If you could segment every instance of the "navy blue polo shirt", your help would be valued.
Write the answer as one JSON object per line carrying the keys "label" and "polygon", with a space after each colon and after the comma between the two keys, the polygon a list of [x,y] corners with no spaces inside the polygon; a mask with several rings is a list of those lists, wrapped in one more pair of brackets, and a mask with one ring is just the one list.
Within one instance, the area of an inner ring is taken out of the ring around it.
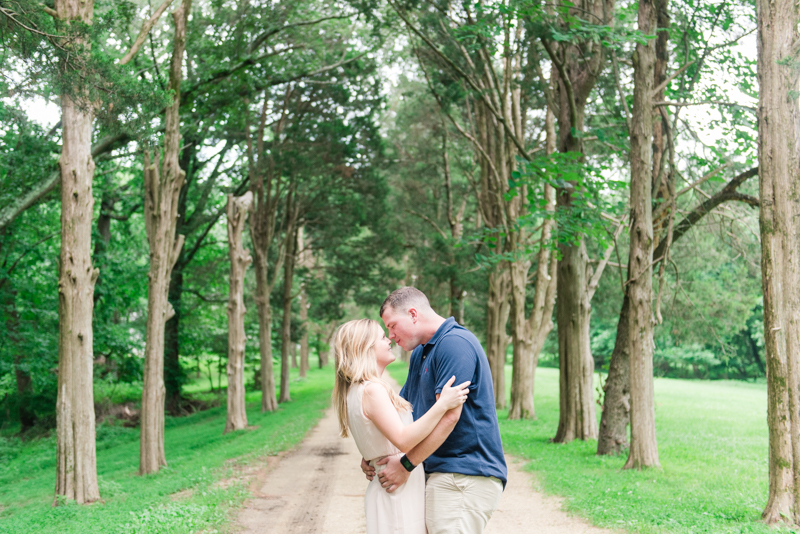
{"label": "navy blue polo shirt", "polygon": [[411,403],[415,420],[426,413],[436,401],[436,396],[452,376],[456,376],[455,385],[471,380],[468,398],[464,404],[460,418],[453,431],[436,452],[424,461],[425,472],[457,473],[475,476],[493,476],[507,483],[507,473],[496,412],[492,378],[487,357],[476,336],[450,317],[439,328],[428,342],[415,348],[411,354],[408,377],[400,395]]}

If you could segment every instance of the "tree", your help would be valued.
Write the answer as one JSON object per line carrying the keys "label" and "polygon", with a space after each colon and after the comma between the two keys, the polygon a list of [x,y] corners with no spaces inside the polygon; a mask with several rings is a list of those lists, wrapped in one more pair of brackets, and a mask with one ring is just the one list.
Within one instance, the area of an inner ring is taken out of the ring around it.
{"label": "tree", "polygon": [[179,164],[180,134],[180,91],[184,53],[186,44],[186,26],[191,7],[191,0],[184,0],[173,13],[175,29],[173,50],[169,74],[169,89],[173,94],[173,100],[167,108],[165,120],[165,146],[162,160],[151,162],[147,151],[145,155],[145,219],[150,250],[150,264],[148,294],[147,335],[142,403],[140,443],[140,464],[139,473],[143,475],[157,472],[166,462],[164,447],[164,418],[166,389],[164,383],[164,346],[165,324],[175,313],[168,300],[169,284],[172,270],[177,260],[185,238],[181,235],[175,235],[179,198],[185,175]]}
{"label": "tree", "polygon": [[[563,443],[576,439],[594,439],[598,436],[594,405],[593,373],[594,367],[589,340],[593,273],[590,267],[584,238],[578,235],[574,241],[560,242],[557,281],[557,317],[559,341],[560,396],[559,427],[553,441]],[[602,71],[605,60],[605,52],[600,42],[576,31],[581,25],[591,26],[581,21],[591,17],[591,25],[610,26],[615,8],[615,0],[586,0],[562,12],[557,24],[561,31],[575,31],[578,35],[556,47],[557,40],[548,35],[542,38],[542,43],[557,73],[558,100],[558,150],[562,153],[575,153],[581,162],[586,160],[583,137],[587,101]],[[568,184],[557,192],[557,210],[571,210],[575,201],[576,184]]]}
{"label": "tree", "polygon": [[[651,194],[652,180],[653,84],[656,55],[654,40],[637,44],[633,58],[634,70],[634,96],[631,123],[631,202],[630,249],[628,271],[628,285],[626,297],[630,300],[630,311],[628,317],[628,331],[630,338],[631,445],[625,468],[659,467],[655,430],[655,405],[653,389],[653,351],[652,266],[653,239]],[[653,0],[639,0],[638,21],[639,31],[650,36],[656,28],[657,10]]]}
{"label": "tree", "polygon": [[249,191],[241,197],[228,196],[227,218],[228,222],[228,242],[230,262],[229,296],[228,305],[228,352],[227,375],[228,379],[227,398],[227,417],[224,433],[245,429],[247,425],[244,382],[244,360],[246,340],[244,324],[244,315],[246,310],[244,304],[244,277],[247,266],[252,262],[252,258],[241,242],[248,212],[252,206],[253,195]]}
{"label": "tree", "polygon": [[800,470],[800,338],[796,319],[800,313],[800,250],[797,245],[800,235],[800,135],[797,122],[800,117],[796,95],[796,48],[800,10],[795,2],[783,0],[768,2],[759,0],[757,4],[758,14],[759,148],[761,262],[764,305],[764,327],[767,367],[769,447],[769,498],[762,516],[767,523],[785,522],[795,525],[800,524],[800,488],[797,483]]}
{"label": "tree", "polygon": [[[276,174],[274,157],[275,151],[265,151],[267,128],[267,115],[269,99],[264,92],[260,118],[253,143],[251,128],[248,120],[245,130],[248,160],[248,175],[254,198],[253,214],[250,218],[250,233],[255,255],[256,299],[259,322],[259,342],[261,362],[260,371],[260,380],[262,393],[261,412],[273,411],[278,408],[278,404],[272,360],[272,309],[270,301],[270,295],[279,275],[284,258],[284,248],[280,247],[270,275],[269,256],[270,249],[274,244],[276,233],[281,233],[276,223],[283,187],[281,176]],[[285,125],[282,112],[281,120],[277,121],[270,133],[273,138],[282,138],[282,131]]]}
{"label": "tree", "polygon": [[[424,43],[427,53],[417,52],[420,64],[440,107],[457,130],[472,143],[480,170],[480,177],[474,187],[489,249],[486,346],[494,384],[495,401],[498,408],[505,407],[506,326],[510,318],[512,325],[514,358],[519,360],[518,371],[533,367],[535,356],[530,338],[550,329],[551,316],[545,309],[536,309],[527,317],[524,303],[529,285],[527,275],[533,264],[526,257],[527,248],[535,239],[535,232],[516,223],[528,211],[527,185],[521,183],[520,190],[510,194],[510,185],[517,168],[517,156],[530,161],[532,156],[525,147],[528,107],[537,103],[529,94],[523,94],[521,79],[526,87],[532,86],[539,70],[538,56],[526,44],[529,38],[523,22],[524,14],[509,10],[461,5],[453,14],[432,10],[419,12],[420,28],[413,24],[410,11],[393,0],[390,5],[412,33]],[[509,417],[534,417],[532,383],[518,380],[519,387],[512,392],[514,409]],[[555,283],[554,272],[536,278],[533,287],[539,304],[546,307],[548,286]],[[452,99],[444,95],[457,95],[465,127],[451,112]],[[487,27],[496,28],[502,40],[486,34]],[[497,63],[492,60],[500,51],[503,59]],[[540,319],[538,324],[532,324],[531,317]]]}
{"label": "tree", "polygon": [[[358,59],[358,55],[341,56],[342,48],[349,47],[350,31],[332,27],[357,15],[360,11],[322,12],[319,18],[309,19],[307,14],[319,11],[321,5],[314,0],[304,2],[265,4],[208,4],[206,10],[194,13],[187,59],[187,79],[181,101],[181,113],[184,120],[184,148],[181,153],[181,167],[187,171],[186,182],[180,196],[178,233],[186,235],[187,243],[176,264],[170,285],[170,301],[176,313],[166,326],[165,376],[170,410],[181,413],[181,388],[186,379],[180,360],[181,343],[189,341],[194,335],[183,330],[184,310],[190,310],[203,293],[188,281],[197,270],[193,265],[226,208],[220,201],[229,193],[239,196],[249,188],[255,193],[255,208],[250,220],[259,232],[252,233],[261,337],[261,355],[265,362],[272,362],[270,290],[281,275],[280,251],[271,250],[262,261],[260,238],[270,217],[264,218],[257,189],[259,176],[269,183],[265,168],[258,168],[255,178],[250,171],[242,172],[238,158],[250,157],[250,150],[240,148],[250,135],[255,148],[262,145],[256,132],[265,132],[268,137],[276,124],[268,123],[265,130],[260,123],[261,105],[245,112],[247,102],[263,102],[266,107],[283,100],[273,90],[281,91],[291,82],[318,77]],[[276,410],[274,379],[262,375],[262,410]],[[246,129],[252,111],[256,116],[254,132]],[[256,166],[266,164],[269,158],[255,153]],[[260,373],[271,376],[272,365],[261,366]],[[225,176],[236,178],[233,184],[225,185]],[[206,152],[214,152],[213,157],[204,157]],[[264,199],[272,198],[267,190]],[[275,214],[271,206],[266,213]]]}
{"label": "tree", "polygon": [[454,317],[459,324],[467,325],[475,331],[485,331],[485,290],[482,286],[487,277],[474,255],[482,246],[476,244],[472,234],[481,228],[472,187],[476,180],[476,160],[472,144],[451,125],[425,83],[418,80],[403,79],[390,96],[389,107],[397,112],[387,123],[387,160],[391,162],[390,185],[393,196],[390,202],[396,208],[392,211],[398,242],[404,249],[401,265],[405,266],[403,285],[414,285],[425,293],[434,308]]}
{"label": "tree", "polygon": [[[300,342],[300,355],[299,376],[303,378],[306,377],[309,366],[309,338],[310,336],[308,320],[309,316],[308,309],[310,305],[305,284],[301,282],[300,293],[300,300],[299,302],[301,327],[303,331]],[[311,252],[308,248],[306,243],[304,227],[298,229],[298,264],[300,268],[307,269],[311,267]]]}
{"label": "tree", "polygon": [[[676,162],[679,138],[677,134],[680,107],[672,114],[668,114],[664,105],[658,105],[661,119],[654,121],[652,170],[653,212],[653,262],[658,268],[658,293],[655,305],[656,321],[661,322],[660,306],[665,294],[665,270],[667,263],[679,268],[671,259],[671,247],[701,220],[726,202],[735,201],[758,207],[758,199],[739,192],[739,188],[750,178],[757,174],[755,168],[740,172],[716,192],[703,192],[697,205],[683,203],[679,206],[688,211],[678,224],[674,223],[679,204],[694,187],[688,187],[676,192],[675,182],[680,173]],[[687,5],[699,15],[682,18],[680,30],[688,37],[681,42],[684,63],[668,77],[670,12],[668,0],[660,0],[655,3],[657,19],[656,55],[654,73],[654,102],[663,103],[668,87],[672,99],[691,100],[696,87],[713,54],[724,54],[718,64],[737,65],[726,58],[729,47],[748,32],[745,26],[737,36],[733,15],[723,12],[728,9],[727,4],[713,6]],[[629,338],[628,323],[631,303],[625,286],[614,346],[604,389],[603,410],[598,441],[598,454],[618,454],[628,447],[628,427],[630,416]],[[739,149],[731,150],[724,146],[710,147],[711,157],[699,155],[706,148],[696,142],[693,149],[682,156],[688,160],[697,160],[706,166],[704,159],[721,159],[727,162],[697,179],[694,185],[709,183],[718,173],[731,165],[731,155],[740,153]],[[711,40],[719,26],[728,27],[735,37],[713,46]],[[616,85],[628,124],[631,120],[614,58]],[[747,134],[742,127],[735,127],[736,137],[745,138]],[[687,122],[683,121],[691,138],[698,139]],[[679,19],[684,9],[676,6],[675,13]],[[708,12],[699,17],[701,7]],[[744,76],[742,89],[749,83]],[[747,122],[738,117],[733,123]]]}
{"label": "tree", "polygon": [[[92,266],[91,245],[93,206],[92,183],[95,165],[91,153],[92,126],[94,113],[87,89],[79,87],[61,95],[62,119],[62,150],[59,162],[61,173],[61,247],[59,269],[59,348],[57,415],[57,470],[54,505],[66,498],[82,504],[100,500],[96,464],[95,425],[93,394],[93,290],[99,271]],[[75,33],[69,49],[79,58],[85,58],[89,42],[79,26],[92,24],[94,0],[58,0],[55,5],[58,18]]]}
{"label": "tree", "polygon": [[291,363],[290,359],[293,346],[291,336],[292,302],[294,298],[292,292],[297,251],[297,238],[301,205],[297,198],[296,183],[290,182],[284,209],[285,217],[284,222],[285,233],[283,249],[284,253],[283,271],[283,309],[281,329],[281,373],[279,403],[289,402],[291,398],[289,384]]}
{"label": "tree", "polygon": [[[542,223],[536,273],[538,291],[534,295],[534,303],[530,316],[526,319],[525,312],[526,301],[516,296],[512,300],[512,330],[515,356],[512,365],[511,404],[509,408],[509,418],[514,419],[535,418],[534,395],[535,375],[539,356],[547,336],[553,328],[552,316],[556,298],[557,281],[552,279],[557,277],[558,257],[550,245],[556,221],[552,215],[556,206],[555,189],[547,183],[544,187],[545,219]],[[548,106],[545,119],[545,155],[550,156],[555,152],[556,146],[555,117],[552,108]],[[530,265],[525,265],[521,268],[512,264],[511,284],[518,286],[527,282],[527,275]],[[524,295],[525,291],[518,287],[513,295]]]}

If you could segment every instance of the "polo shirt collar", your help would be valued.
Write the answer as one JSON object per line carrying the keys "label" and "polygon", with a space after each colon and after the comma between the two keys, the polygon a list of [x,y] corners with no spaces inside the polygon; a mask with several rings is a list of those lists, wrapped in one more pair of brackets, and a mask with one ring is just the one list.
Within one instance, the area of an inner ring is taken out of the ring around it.
{"label": "polo shirt collar", "polygon": [[438,328],[436,332],[427,343],[422,346],[427,347],[430,345],[435,345],[438,340],[445,334],[455,327],[458,326],[453,316],[451,316]]}

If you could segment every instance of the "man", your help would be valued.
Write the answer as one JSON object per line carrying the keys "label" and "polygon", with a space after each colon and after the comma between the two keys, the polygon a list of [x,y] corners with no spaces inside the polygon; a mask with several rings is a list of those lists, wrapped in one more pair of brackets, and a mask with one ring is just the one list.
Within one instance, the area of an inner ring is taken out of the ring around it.
{"label": "man", "polygon": [[[426,475],[426,523],[428,534],[460,533],[467,534],[481,533],[497,506],[507,479],[507,470],[504,458],[495,407],[492,378],[487,358],[476,336],[450,318],[445,320],[432,309],[426,296],[414,287],[403,287],[390,294],[383,303],[380,314],[391,338],[405,350],[412,350],[408,378],[399,395],[412,403],[414,419],[423,415],[434,404],[447,380],[455,374],[456,383],[471,381],[470,392],[466,404],[449,412],[429,436],[405,455],[389,457],[378,463],[386,466],[378,476],[383,488],[390,493],[405,483],[411,470],[423,464]],[[371,481],[375,471],[363,461],[362,468]]]}

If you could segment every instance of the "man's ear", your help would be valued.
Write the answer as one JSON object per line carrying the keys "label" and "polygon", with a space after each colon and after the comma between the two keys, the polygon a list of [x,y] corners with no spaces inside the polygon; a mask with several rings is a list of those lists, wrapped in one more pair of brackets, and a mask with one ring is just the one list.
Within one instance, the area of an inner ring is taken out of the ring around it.
{"label": "man's ear", "polygon": [[408,312],[414,323],[415,323],[418,317],[418,314],[416,309],[412,307],[413,308],[409,308]]}

